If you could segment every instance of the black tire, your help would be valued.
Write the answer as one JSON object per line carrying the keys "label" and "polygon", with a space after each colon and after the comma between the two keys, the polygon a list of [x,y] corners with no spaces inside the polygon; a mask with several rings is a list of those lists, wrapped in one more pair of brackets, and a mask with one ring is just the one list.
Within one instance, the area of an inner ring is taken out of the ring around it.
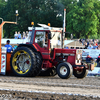
{"label": "black tire", "polygon": [[33,51],[26,47],[20,47],[15,50],[14,51],[11,56],[10,62],[11,68],[13,72],[15,75],[24,77],[25,76],[35,76],[39,73],[37,72],[38,73],[35,72],[36,62],[35,55]]}
{"label": "black tire", "polygon": [[86,70],[85,66],[84,68],[80,70],[74,69],[73,74],[75,77],[79,78],[83,78],[87,76],[88,72],[88,70]]}
{"label": "black tire", "polygon": [[[35,76],[36,74],[39,75],[42,69],[42,58],[40,54],[35,52],[36,62],[35,71],[34,69]],[[33,76],[34,76],[34,75],[33,74]]]}
{"label": "black tire", "polygon": [[73,72],[73,69],[71,64],[67,62],[62,62],[64,63],[60,63],[57,67],[57,73],[59,77],[63,79],[67,79],[70,78]]}
{"label": "black tire", "polygon": [[57,67],[51,67],[53,68],[49,68],[45,70],[42,70],[40,74],[38,75],[41,76],[53,76],[57,75],[56,68]]}

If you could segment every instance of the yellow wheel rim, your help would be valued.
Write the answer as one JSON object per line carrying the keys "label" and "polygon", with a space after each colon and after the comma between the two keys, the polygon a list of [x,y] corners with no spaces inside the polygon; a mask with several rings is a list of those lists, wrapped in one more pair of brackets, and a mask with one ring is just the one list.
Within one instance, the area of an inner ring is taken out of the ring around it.
{"label": "yellow wheel rim", "polygon": [[23,50],[20,50],[16,52],[13,57],[12,62],[13,69],[19,74],[24,74],[28,72],[31,66],[31,58],[29,54],[27,52]]}

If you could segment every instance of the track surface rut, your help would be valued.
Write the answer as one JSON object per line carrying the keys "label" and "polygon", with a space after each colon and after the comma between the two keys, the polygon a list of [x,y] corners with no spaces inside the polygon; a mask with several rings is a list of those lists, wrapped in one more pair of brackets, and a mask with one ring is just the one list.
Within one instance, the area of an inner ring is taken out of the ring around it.
{"label": "track surface rut", "polygon": [[[71,78],[67,79],[62,79],[57,76],[53,77],[44,77],[40,76],[36,77],[24,77],[8,76],[0,76],[0,90],[15,91],[21,91],[21,92],[23,91],[29,93],[34,92],[34,93],[55,94],[61,95],[62,94],[73,95],[80,96],[84,96],[85,99],[86,97],[90,100],[98,100],[96,99],[100,100],[100,77],[87,77],[83,79],[78,79],[73,76]],[[78,100],[78,98],[75,99]],[[74,100],[73,98],[72,100]]]}

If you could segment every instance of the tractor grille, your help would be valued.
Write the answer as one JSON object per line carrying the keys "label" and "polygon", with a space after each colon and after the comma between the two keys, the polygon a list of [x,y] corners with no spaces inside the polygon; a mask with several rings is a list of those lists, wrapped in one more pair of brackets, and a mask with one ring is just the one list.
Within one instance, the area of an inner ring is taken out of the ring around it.
{"label": "tractor grille", "polygon": [[78,49],[76,51],[76,62],[75,60],[76,65],[81,65],[82,57],[82,50]]}

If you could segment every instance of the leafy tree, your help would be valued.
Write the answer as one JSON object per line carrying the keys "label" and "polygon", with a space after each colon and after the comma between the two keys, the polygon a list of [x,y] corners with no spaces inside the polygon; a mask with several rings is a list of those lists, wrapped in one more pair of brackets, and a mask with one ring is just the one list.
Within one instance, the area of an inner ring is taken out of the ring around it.
{"label": "leafy tree", "polygon": [[94,4],[94,8],[96,9],[94,9],[99,20],[99,22],[97,26],[98,32],[96,36],[98,37],[96,38],[100,37],[100,36],[97,35],[100,35],[100,1],[99,0],[95,0]]}
{"label": "leafy tree", "polygon": [[[95,36],[96,38],[100,33],[100,12],[100,1],[98,0],[60,0],[8,0],[8,2],[5,2],[5,0],[0,0],[0,17],[1,17],[6,21],[16,21],[15,9],[16,11],[17,9],[19,14],[17,18],[18,23],[17,25],[7,24],[4,25],[5,38],[6,37],[13,37],[15,31],[27,31],[29,26],[31,26],[31,22],[34,21],[36,27],[37,25],[37,23],[42,23],[44,24],[51,23],[51,26],[56,27],[62,27],[63,25],[63,13],[64,7],[66,10],[66,31],[72,33],[73,33],[74,37],[77,38],[83,37],[87,38]],[[66,35],[69,36],[71,35]]]}
{"label": "leafy tree", "polygon": [[89,36],[93,34],[97,34],[98,30],[97,27],[99,20],[96,14],[95,9],[95,5],[94,7],[95,0],[79,0],[79,2],[75,3],[77,2],[73,3],[73,5],[74,9],[70,10],[68,14],[67,13],[68,18],[67,16],[68,19],[67,20],[68,24],[67,22],[67,29],[74,34],[75,37],[76,35],[76,38],[81,38],[79,37],[86,36],[84,37],[89,38]]}
{"label": "leafy tree", "polygon": [[[74,10],[74,6],[73,5],[76,3],[77,3],[77,0],[60,0],[61,3],[61,2],[64,9],[66,9],[66,31],[67,31],[66,35],[65,35],[67,38],[70,37],[71,33],[73,33],[73,30],[72,29],[73,27],[70,30],[67,27],[68,26],[69,19],[71,19],[69,18],[70,16],[68,16],[68,13],[71,13],[72,10]],[[63,11],[62,12],[63,12]],[[70,31],[71,30],[71,31]]]}
{"label": "leafy tree", "polygon": [[18,23],[17,25],[13,25],[9,24],[8,26],[6,23],[5,28],[5,30],[7,30],[5,34],[5,36],[9,37],[13,37],[14,33],[14,31],[26,31],[30,25],[33,20],[35,23],[35,26],[37,26],[36,24],[39,23],[45,23],[43,24],[51,23],[51,26],[56,26],[61,27],[62,25],[62,17],[58,16],[57,18],[58,11],[59,13],[59,8],[62,9],[59,7],[57,6],[59,6],[57,0],[8,0],[10,1],[6,3],[8,4],[2,9],[5,9],[5,12],[2,14],[7,16],[4,16],[4,19],[10,21],[15,21],[16,17],[15,14],[15,10],[18,10],[19,15],[18,18]]}

